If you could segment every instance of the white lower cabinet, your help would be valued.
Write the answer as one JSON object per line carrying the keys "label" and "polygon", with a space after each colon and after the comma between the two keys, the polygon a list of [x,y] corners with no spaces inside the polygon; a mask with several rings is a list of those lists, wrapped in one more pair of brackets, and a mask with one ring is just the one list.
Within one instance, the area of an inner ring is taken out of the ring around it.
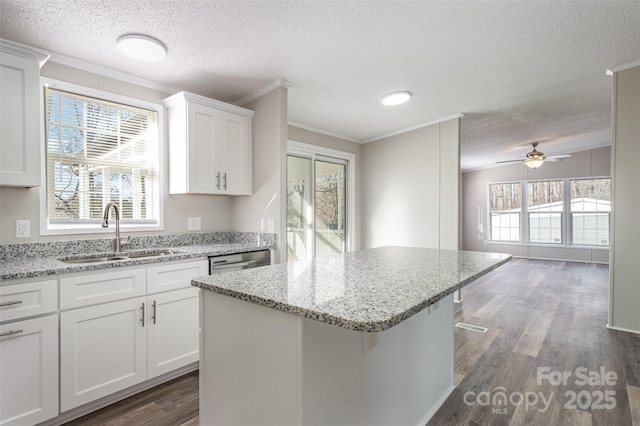
{"label": "white lower cabinet", "polygon": [[144,315],[143,311],[146,297],[131,299],[63,312],[60,314],[61,376],[61,411],[66,411],[134,385],[146,380],[146,332],[142,322]]}
{"label": "white lower cabinet", "polygon": [[[116,271],[99,271],[60,278],[61,307],[60,322],[60,351],[61,397],[60,406],[62,412],[72,409],[195,362],[199,360],[199,289],[190,286],[191,278],[205,274],[207,261],[193,261],[147,267],[138,267]],[[139,294],[139,283],[144,282],[147,293],[161,288],[166,291],[84,307],[88,300],[103,300],[107,293],[111,299],[119,292],[110,290],[118,287],[126,295]]]}
{"label": "white lower cabinet", "polygon": [[58,315],[49,315],[42,317],[0,325],[0,396],[0,425],[32,425],[52,418],[58,415]]}
{"label": "white lower cabinet", "polygon": [[199,360],[199,288],[187,288],[154,295],[147,298],[150,307],[149,324],[147,330],[147,366],[148,378],[152,378],[163,374]]}

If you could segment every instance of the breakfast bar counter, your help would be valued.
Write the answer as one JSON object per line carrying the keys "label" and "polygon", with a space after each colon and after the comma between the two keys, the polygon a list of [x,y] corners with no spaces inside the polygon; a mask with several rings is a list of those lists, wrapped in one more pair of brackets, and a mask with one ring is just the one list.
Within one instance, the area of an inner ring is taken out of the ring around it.
{"label": "breakfast bar counter", "polygon": [[453,390],[453,293],[466,285],[510,260],[511,256],[503,254],[401,247],[383,247],[301,262],[275,265],[197,278],[191,284],[201,288],[200,421],[202,425],[229,424],[405,424],[410,425],[425,424]]}

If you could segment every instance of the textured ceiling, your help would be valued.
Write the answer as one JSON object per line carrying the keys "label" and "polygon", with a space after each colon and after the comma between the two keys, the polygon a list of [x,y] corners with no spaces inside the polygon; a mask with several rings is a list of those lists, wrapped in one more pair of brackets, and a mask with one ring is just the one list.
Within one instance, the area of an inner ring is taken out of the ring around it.
{"label": "textured ceiling", "polygon": [[[611,78],[604,74],[608,68],[640,60],[640,1],[538,2],[273,1],[46,0],[0,0],[0,37],[114,69],[231,103],[280,78],[293,83],[289,91],[289,121],[337,134],[361,142],[462,112],[462,168],[469,169],[490,166],[496,161],[517,158],[529,151],[528,141],[544,140],[539,149],[550,155],[610,144]],[[165,61],[152,65],[135,63],[119,55],[114,41],[121,35],[132,31],[157,37],[169,47]],[[385,107],[379,102],[382,95],[395,90],[409,90],[415,95],[409,103],[396,107]]]}

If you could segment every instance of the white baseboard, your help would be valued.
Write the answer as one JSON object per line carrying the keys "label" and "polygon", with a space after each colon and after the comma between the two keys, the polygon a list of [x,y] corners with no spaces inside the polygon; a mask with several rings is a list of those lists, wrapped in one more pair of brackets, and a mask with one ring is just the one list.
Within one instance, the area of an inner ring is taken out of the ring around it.
{"label": "white baseboard", "polygon": [[436,413],[448,398],[455,389],[456,388],[453,384],[442,396],[431,408],[420,421],[417,426],[422,426],[426,425],[429,421]]}
{"label": "white baseboard", "polygon": [[640,334],[640,332],[639,330],[635,330],[618,327],[612,326],[608,324],[606,326],[608,329],[625,332],[636,334]]}

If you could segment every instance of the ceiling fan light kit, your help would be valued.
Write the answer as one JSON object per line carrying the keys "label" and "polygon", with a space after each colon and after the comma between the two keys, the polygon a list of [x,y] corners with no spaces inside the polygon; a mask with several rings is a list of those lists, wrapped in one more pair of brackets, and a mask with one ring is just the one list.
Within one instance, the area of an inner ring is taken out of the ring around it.
{"label": "ceiling fan light kit", "polygon": [[499,161],[496,163],[504,163],[521,162],[525,165],[531,169],[536,169],[540,167],[546,160],[551,161],[561,161],[572,156],[569,154],[554,155],[549,157],[545,157],[543,152],[537,150],[538,142],[534,142],[536,143],[531,143],[532,151],[526,154],[526,159],[522,160],[515,160]]}

